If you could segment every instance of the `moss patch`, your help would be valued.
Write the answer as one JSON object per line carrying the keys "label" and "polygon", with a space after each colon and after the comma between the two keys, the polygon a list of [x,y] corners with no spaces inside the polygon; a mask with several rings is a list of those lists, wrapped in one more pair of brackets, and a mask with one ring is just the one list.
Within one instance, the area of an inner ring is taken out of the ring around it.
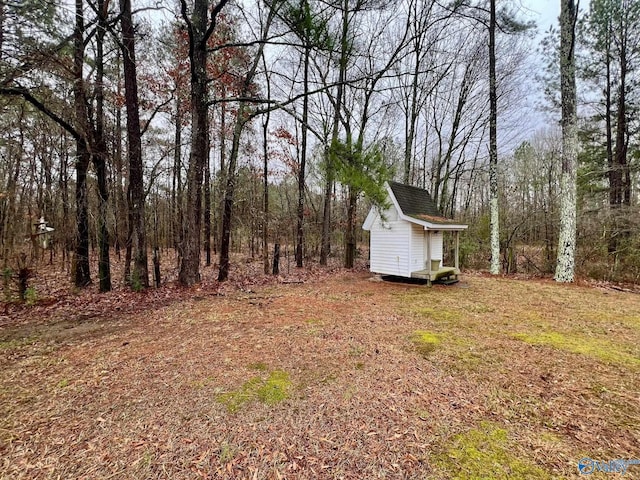
{"label": "moss patch", "polygon": [[640,359],[626,352],[621,351],[621,347],[606,340],[592,339],[583,337],[564,335],[557,332],[543,332],[535,334],[513,334],[514,337],[527,343],[534,345],[545,345],[562,350],[588,356],[607,363],[613,363],[635,368],[640,368]]}
{"label": "moss patch", "polygon": [[277,370],[271,373],[268,379],[260,385],[256,392],[257,398],[268,405],[273,405],[282,401],[288,397],[291,384],[288,373],[286,372]]}
{"label": "moss patch", "polygon": [[460,312],[453,310],[449,310],[442,308],[418,307],[413,309],[413,311],[424,317],[428,317],[431,319],[439,322],[448,323],[458,320],[461,318]]}
{"label": "moss patch", "polygon": [[437,346],[441,340],[439,335],[433,333],[428,331],[419,330],[412,333],[411,340],[414,346],[415,350],[423,356],[427,356],[434,351]]}
{"label": "moss patch", "polygon": [[489,478],[498,480],[515,479],[543,479],[552,478],[544,470],[517,457],[513,452],[513,445],[508,438],[507,431],[496,427],[487,422],[483,422],[479,428],[455,436],[445,452],[435,456],[432,463],[446,474],[447,478],[458,479],[482,479]]}
{"label": "moss patch", "polygon": [[254,401],[260,401],[268,405],[274,405],[286,399],[289,395],[291,387],[291,383],[288,372],[277,370],[270,373],[269,378],[254,377],[243,384],[239,389],[221,394],[216,397],[216,400],[226,406],[227,410],[231,413],[235,413],[245,405]]}

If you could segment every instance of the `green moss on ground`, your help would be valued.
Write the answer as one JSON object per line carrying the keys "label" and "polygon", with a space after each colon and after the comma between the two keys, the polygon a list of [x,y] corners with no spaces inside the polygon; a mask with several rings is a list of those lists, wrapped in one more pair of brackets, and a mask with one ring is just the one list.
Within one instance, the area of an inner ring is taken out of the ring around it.
{"label": "green moss on ground", "polygon": [[520,458],[514,453],[513,444],[509,439],[507,431],[497,427],[487,422],[482,422],[479,428],[454,436],[451,442],[442,453],[436,455],[433,459],[433,464],[451,479],[483,479],[506,480],[547,479],[552,477],[542,469]]}
{"label": "green moss on ground", "polygon": [[291,388],[291,383],[288,372],[277,370],[270,373],[268,378],[254,377],[245,382],[239,389],[220,394],[216,398],[216,400],[226,406],[227,410],[231,413],[235,413],[243,407],[248,404],[255,401],[259,401],[268,405],[274,405],[288,398]]}
{"label": "green moss on ground", "polygon": [[433,333],[428,331],[418,330],[413,333],[411,337],[412,342],[416,351],[425,357],[432,353],[440,342],[441,340],[439,335]]}
{"label": "green moss on ground", "polygon": [[291,386],[291,381],[287,372],[276,370],[269,375],[268,379],[261,384],[256,391],[256,395],[259,400],[268,405],[274,405],[284,400],[288,397]]}
{"label": "green moss on ground", "polygon": [[513,337],[533,345],[546,345],[557,349],[588,356],[606,363],[612,363],[634,368],[640,368],[640,359],[633,355],[622,350],[621,346],[602,339],[593,339],[582,336],[567,335],[552,331],[548,331],[534,334],[514,334]]}

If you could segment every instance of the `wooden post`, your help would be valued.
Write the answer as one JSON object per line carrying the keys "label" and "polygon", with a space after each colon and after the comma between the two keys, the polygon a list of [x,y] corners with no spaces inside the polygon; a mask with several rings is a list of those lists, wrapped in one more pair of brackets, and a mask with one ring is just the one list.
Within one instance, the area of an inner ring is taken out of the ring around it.
{"label": "wooden post", "polygon": [[431,280],[432,282],[431,273],[431,231],[427,229],[426,233],[427,241],[426,249],[427,253],[426,258],[426,268],[429,273],[429,276],[427,284],[429,286],[431,286]]}
{"label": "wooden post", "polygon": [[459,236],[460,232],[456,230],[455,235],[455,265],[454,265],[457,271],[459,268]]}
{"label": "wooden post", "polygon": [[431,241],[432,239],[430,230],[427,230],[427,243],[426,247],[427,251],[426,262],[426,268],[430,273],[431,269]]}
{"label": "wooden post", "polygon": [[278,275],[279,273],[280,247],[280,243],[275,243],[274,247],[273,264],[272,274],[274,275]]}

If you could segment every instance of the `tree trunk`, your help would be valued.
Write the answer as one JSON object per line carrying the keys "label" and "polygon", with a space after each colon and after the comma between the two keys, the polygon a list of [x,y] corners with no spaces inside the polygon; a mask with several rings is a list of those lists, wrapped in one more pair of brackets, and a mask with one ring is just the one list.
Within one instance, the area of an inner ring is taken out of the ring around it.
{"label": "tree trunk", "polygon": [[218,281],[222,282],[228,279],[230,264],[231,227],[235,189],[236,175],[236,165],[239,152],[240,143],[240,139],[244,125],[243,117],[245,116],[246,106],[244,102],[242,102],[237,114],[236,123],[234,129],[231,151],[229,157],[223,206],[221,239],[220,252],[220,263]]}
{"label": "tree trunk", "polygon": [[491,0],[490,5],[489,44],[489,92],[490,102],[489,163],[490,203],[490,234],[491,260],[490,273],[496,275],[500,273],[500,240],[499,217],[498,192],[497,149],[497,103],[496,80],[496,59],[495,44],[496,22],[496,0]]}
{"label": "tree trunk", "polygon": [[98,265],[99,288],[100,292],[106,292],[112,290],[109,253],[110,241],[108,227],[109,192],[107,182],[107,149],[104,131],[104,59],[103,50],[106,31],[106,9],[104,0],[98,0],[98,8],[99,14],[96,46],[97,50],[96,61],[96,106],[95,153],[92,157],[97,179],[99,203],[98,230],[99,266]]}
{"label": "tree trunk", "polygon": [[76,147],[77,151],[76,170],[76,221],[77,227],[75,251],[75,287],[84,287],[91,284],[89,260],[89,231],[88,220],[87,173],[90,162],[90,155],[84,142],[78,141]]}
{"label": "tree trunk", "polygon": [[[219,141],[220,149],[220,165],[219,172],[216,183],[217,187],[216,203],[219,207],[219,214],[221,215],[224,209],[224,188],[226,184],[227,160],[227,140],[226,135],[227,123],[226,119],[227,113],[227,103],[223,101],[221,104],[220,129],[220,137]],[[220,223],[221,216],[215,226],[216,232],[214,241],[216,250],[219,252],[222,240],[222,233]],[[226,90],[223,85],[220,93],[219,94],[222,101],[226,98]]]}
{"label": "tree trunk", "polygon": [[[627,237],[629,232],[628,214],[624,208],[630,206],[631,200],[631,176],[627,157],[628,149],[628,136],[627,87],[627,76],[629,67],[627,57],[627,42],[628,34],[624,19],[625,13],[623,12],[619,23],[620,35],[620,41],[618,46],[620,55],[619,62],[619,88],[618,93],[616,143],[615,149],[616,187],[616,211],[614,217],[615,231],[612,232],[612,238],[615,239],[616,247],[614,251],[618,250],[617,241]],[[623,1],[623,8],[626,6]]]}
{"label": "tree trunk", "polygon": [[83,0],[75,0],[74,59],[74,101],[76,120],[80,134],[85,137],[76,140],[76,240],[74,261],[75,265],[75,287],[85,287],[91,283],[89,257],[89,229],[88,220],[87,173],[90,162],[90,153],[87,145],[88,137],[88,120],[86,108],[86,99],[83,75],[84,53],[84,27]]}
{"label": "tree trunk", "polygon": [[[615,211],[617,204],[617,192],[618,188],[617,173],[613,152],[612,101],[612,85],[611,62],[611,40],[610,21],[607,27],[605,59],[606,64],[605,95],[605,109],[606,149],[609,189],[609,206],[611,211]],[[615,215],[611,215],[609,221],[609,236],[608,249],[609,253],[613,253],[617,251],[617,241],[618,237],[615,233]]]}
{"label": "tree trunk", "polygon": [[131,247],[133,258],[133,267],[129,280],[130,284],[135,288],[148,288],[149,282],[146,243],[144,183],[144,175],[142,157],[142,148],[137,85],[134,30],[133,26],[130,0],[120,0],[122,36],[124,80],[125,88],[125,102],[127,114],[127,131],[129,166],[129,184],[128,195],[131,223],[128,243]]}
{"label": "tree trunk", "polygon": [[574,281],[576,230],[576,170],[578,138],[576,103],[575,60],[574,56],[575,26],[577,13],[574,0],[562,0],[560,20],[561,41],[560,56],[562,113],[562,162],[560,200],[560,227],[555,280],[559,282],[570,282]]}
{"label": "tree trunk", "polygon": [[275,243],[274,247],[273,262],[272,274],[275,275],[279,275],[279,271],[280,249],[280,245],[279,243]]}
{"label": "tree trunk", "polygon": [[412,75],[411,92],[411,98],[406,119],[405,146],[403,182],[408,185],[411,184],[412,176],[412,172],[413,154],[416,126],[419,114],[418,103],[418,84],[421,65],[420,58],[420,49],[416,48]]}
{"label": "tree trunk", "polygon": [[[15,207],[17,196],[17,187],[20,176],[21,166],[21,159],[23,155],[24,147],[24,136],[22,131],[24,123],[21,120],[18,124],[20,141],[18,147],[18,152],[7,156],[9,163],[7,166],[8,176],[6,185],[2,185],[6,194],[0,198],[0,241],[2,246],[3,268],[8,268],[8,264],[10,253],[13,249],[16,231],[10,227],[15,222],[16,214]],[[13,165],[11,162],[13,156]]]}
{"label": "tree trunk", "polygon": [[[195,0],[190,20],[184,18],[189,26],[189,41],[191,100],[191,148],[187,178],[187,194],[183,233],[180,245],[181,265],[180,263],[179,282],[187,287],[200,281],[200,264],[202,221],[202,188],[204,167],[209,157],[208,83],[207,70],[207,40],[215,28],[216,17],[227,2],[222,0],[215,6],[211,14],[211,23],[208,22],[209,7],[207,0]],[[182,5],[183,16],[186,16],[186,5],[183,0]]]}
{"label": "tree trunk", "polygon": [[153,269],[154,287],[159,288],[161,284],[161,265],[159,248],[158,231],[159,226],[158,223],[158,207],[157,194],[154,203],[154,223],[153,248],[152,259]]}
{"label": "tree trunk", "polygon": [[[115,226],[114,239],[116,254],[120,260],[121,255],[120,251],[122,246],[126,244],[126,234],[122,232],[128,232],[128,217],[124,190],[123,185],[125,179],[123,174],[122,123],[122,106],[117,102],[115,109],[115,125],[113,150],[114,154],[113,159],[114,166],[115,194]],[[122,52],[118,51],[116,61],[118,75],[117,82],[117,94],[119,98],[122,94],[121,90],[120,65]],[[124,276],[125,282],[128,277],[128,273]],[[124,267],[128,267],[128,262]]]}
{"label": "tree trunk", "polygon": [[[268,161],[268,130],[270,117],[270,113],[266,113],[263,125],[263,211],[262,234],[262,246],[264,273],[269,275],[270,271],[269,254],[268,250],[269,226],[269,208]],[[267,80],[267,93],[270,93],[270,86]]]}
{"label": "tree trunk", "polygon": [[173,207],[172,211],[173,219],[173,240],[174,248],[178,249],[179,244],[182,237],[182,220],[183,216],[182,209],[183,202],[182,189],[182,157],[181,153],[182,139],[182,124],[181,103],[179,95],[176,101],[176,108],[174,142],[175,143],[173,172],[172,179],[172,187]]}
{"label": "tree trunk", "polygon": [[206,266],[211,266],[211,184],[210,161],[208,157],[205,163],[204,180],[204,244],[206,260]]}
{"label": "tree trunk", "polygon": [[321,265],[327,265],[328,258],[330,254],[331,219],[332,202],[332,198],[334,183],[334,169],[331,158],[330,147],[327,147],[325,153],[326,176],[325,180],[322,227],[321,239],[320,262]]}
{"label": "tree trunk", "polygon": [[627,136],[628,131],[627,120],[627,114],[626,91],[628,67],[627,60],[627,55],[625,27],[621,18],[619,27],[620,29],[620,43],[619,48],[620,52],[619,67],[620,65],[617,110],[617,121],[615,155],[616,182],[616,202],[618,206],[630,204],[630,199],[629,168],[627,161]]}
{"label": "tree trunk", "polygon": [[349,186],[348,191],[347,223],[345,253],[345,268],[352,269],[354,265],[356,250],[356,242],[355,229],[358,192],[353,186]]}
{"label": "tree trunk", "polygon": [[295,257],[297,267],[303,267],[304,245],[304,206],[305,184],[306,157],[307,153],[308,119],[308,96],[310,49],[308,40],[304,40],[307,42],[304,49],[304,69],[303,82],[305,94],[303,98],[302,123],[301,156],[298,175],[298,193],[297,216],[297,240]]}
{"label": "tree trunk", "polygon": [[[222,282],[228,279],[230,264],[229,256],[231,239],[231,228],[234,200],[236,176],[236,167],[239,153],[241,134],[249,118],[248,105],[246,101],[240,100],[234,128],[231,150],[228,163],[222,218],[222,226],[220,250],[220,263],[218,281]],[[272,5],[263,26],[262,35],[262,41],[252,63],[245,76],[239,97],[247,96],[254,81],[257,70],[264,51],[264,45],[276,12],[276,5]]]}
{"label": "tree trunk", "polygon": [[0,4],[0,60],[3,59],[5,31],[6,5],[3,0]]}
{"label": "tree trunk", "polygon": [[99,278],[99,288],[100,292],[106,292],[111,290],[110,253],[109,255],[110,240],[108,228],[108,206],[109,192],[107,182],[106,151],[98,145],[98,150],[97,154],[93,156],[93,162],[96,173],[99,199],[98,232],[99,260],[98,272]]}

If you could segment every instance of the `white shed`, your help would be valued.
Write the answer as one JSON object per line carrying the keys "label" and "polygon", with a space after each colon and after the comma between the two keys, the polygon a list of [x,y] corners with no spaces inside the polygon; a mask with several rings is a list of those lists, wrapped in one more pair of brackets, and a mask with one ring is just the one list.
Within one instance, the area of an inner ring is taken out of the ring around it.
{"label": "white shed", "polygon": [[[364,230],[370,231],[370,269],[373,273],[413,278],[426,279],[429,283],[440,279],[447,281],[457,281],[459,273],[459,231],[466,230],[468,226],[443,217],[438,210],[429,193],[424,189],[389,181],[385,186],[387,190],[389,208],[382,212],[376,207],[372,207],[363,225]],[[454,266],[443,266],[443,234],[455,234],[455,251]]]}

